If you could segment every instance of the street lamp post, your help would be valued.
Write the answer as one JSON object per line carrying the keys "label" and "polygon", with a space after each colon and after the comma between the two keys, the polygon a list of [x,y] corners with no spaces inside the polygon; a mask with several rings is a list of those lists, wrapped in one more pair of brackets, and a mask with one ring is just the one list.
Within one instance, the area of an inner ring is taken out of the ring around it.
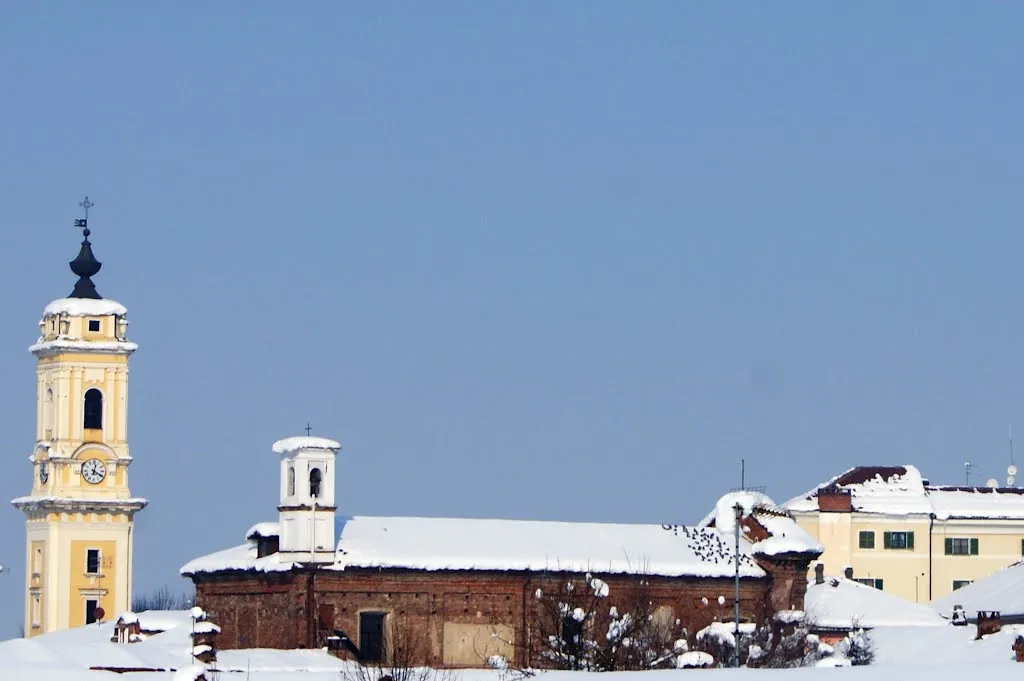
{"label": "street lamp post", "polygon": [[734,506],[735,516],[734,530],[735,536],[735,554],[734,561],[735,565],[734,592],[734,666],[739,668],[740,664],[739,638],[740,638],[739,626],[740,618],[740,522],[742,518],[743,508],[739,502]]}

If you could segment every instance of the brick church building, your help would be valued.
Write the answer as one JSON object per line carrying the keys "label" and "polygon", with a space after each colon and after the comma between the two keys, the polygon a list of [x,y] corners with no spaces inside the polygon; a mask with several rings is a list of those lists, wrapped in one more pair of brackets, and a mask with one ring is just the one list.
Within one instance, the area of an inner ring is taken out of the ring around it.
{"label": "brick church building", "polygon": [[765,496],[749,492],[728,494],[701,524],[689,526],[399,517],[346,517],[335,514],[334,466],[339,443],[322,438],[294,437],[276,442],[272,448],[281,458],[278,521],[258,523],[249,530],[244,544],[192,560],[180,570],[195,583],[197,603],[221,629],[218,648],[335,648],[342,654],[367,662],[379,662],[393,653],[397,638],[415,636],[421,643],[407,662],[442,667],[481,667],[498,656],[517,666],[535,665],[530,643],[538,634],[536,613],[542,593],[575,578],[598,585],[611,606],[642,585],[644,598],[656,606],[656,616],[692,634],[715,621],[733,621],[736,522],[739,517],[740,619],[763,624],[779,611],[802,610],[809,564],[820,556],[821,547]]}

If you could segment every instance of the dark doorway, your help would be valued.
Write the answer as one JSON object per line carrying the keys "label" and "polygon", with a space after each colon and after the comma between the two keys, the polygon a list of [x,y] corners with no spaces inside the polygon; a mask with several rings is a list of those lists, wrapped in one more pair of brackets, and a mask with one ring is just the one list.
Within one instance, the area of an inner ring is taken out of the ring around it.
{"label": "dark doorway", "polygon": [[384,627],[385,613],[375,612],[360,612],[359,645],[360,655],[363,662],[378,662],[383,661],[384,645]]}
{"label": "dark doorway", "polygon": [[85,624],[91,624],[97,621],[96,612],[98,605],[98,601],[96,600],[90,599],[85,602],[86,605],[85,610]]}

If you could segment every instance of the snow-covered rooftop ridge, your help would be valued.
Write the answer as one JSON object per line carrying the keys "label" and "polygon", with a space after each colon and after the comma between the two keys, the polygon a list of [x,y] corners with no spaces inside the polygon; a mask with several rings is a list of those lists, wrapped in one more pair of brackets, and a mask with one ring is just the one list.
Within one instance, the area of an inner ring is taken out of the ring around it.
{"label": "snow-covered rooftop ridge", "polygon": [[[730,577],[734,571],[733,541],[713,529],[667,525],[625,524],[479,519],[360,516],[340,519],[335,562],[324,569],[385,568],[431,570],[561,571],[569,572],[636,573],[663,576]],[[285,554],[276,553],[257,559],[257,549],[252,542],[192,560],[180,569],[183,575],[234,570],[287,571],[294,565]],[[741,540],[740,567],[742,577],[762,577],[765,573],[752,558],[752,547],[746,539]]]}
{"label": "snow-covered rooftop ridge", "polygon": [[[430,570],[489,570],[591,572],[602,573],[641,573],[650,575],[716,577],[733,575],[732,543],[713,530],[678,526],[481,519],[392,517],[356,517],[347,520],[341,529],[334,569],[394,567]],[[765,572],[751,559],[749,542],[743,541],[741,545],[741,575],[750,577],[761,576]]]}
{"label": "snow-covered rooftop ridge", "polygon": [[106,299],[61,298],[51,302],[45,307],[43,317],[45,318],[56,315],[81,316],[93,316],[124,315],[128,312],[123,305],[114,300]]}
{"label": "snow-covered rooftop ridge", "polygon": [[308,449],[332,450],[337,451],[342,446],[336,441],[330,439],[310,436],[293,436],[276,441],[272,447],[273,452],[280,455],[285,455]]}
{"label": "snow-covered rooftop ridge", "polygon": [[752,552],[759,555],[774,556],[790,553],[822,553],[824,549],[811,535],[797,525],[787,510],[777,506],[773,500],[763,493],[747,490],[727,493],[719,499],[713,511],[700,523],[700,527],[712,526],[727,539],[735,533],[738,508],[742,518],[752,517],[770,536],[753,543]]}
{"label": "snow-covered rooftop ridge", "polygon": [[849,494],[851,509],[856,512],[901,515],[934,514],[936,518],[1007,518],[1024,519],[1024,489],[929,485],[923,478],[919,470],[911,465],[896,466],[861,466],[853,468],[782,504],[788,510],[796,512],[812,512],[818,510],[818,496],[823,493]]}
{"label": "snow-covered rooftop ridge", "polygon": [[1024,615],[1024,560],[1001,569],[988,576],[973,582],[947,595],[932,601],[929,606],[940,616],[950,619],[954,605],[962,605],[969,617],[975,616],[979,610],[999,610],[1003,616],[1016,615]]}
{"label": "snow-covered rooftop ridge", "polygon": [[868,628],[883,626],[942,626],[947,623],[928,607],[843,577],[826,577],[823,584],[816,584],[814,579],[810,579],[805,599],[806,620],[811,627],[850,629],[861,627]]}

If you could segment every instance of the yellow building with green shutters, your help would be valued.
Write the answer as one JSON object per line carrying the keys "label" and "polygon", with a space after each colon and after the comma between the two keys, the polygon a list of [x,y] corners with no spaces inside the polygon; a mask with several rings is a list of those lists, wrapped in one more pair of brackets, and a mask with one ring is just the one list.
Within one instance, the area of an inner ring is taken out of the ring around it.
{"label": "yellow building with green shutters", "polygon": [[24,633],[29,636],[103,620],[129,608],[132,589],[133,518],[148,502],[130,495],[127,471],[132,460],[127,441],[128,361],[137,346],[127,340],[126,310],[120,303],[100,297],[91,279],[102,267],[93,254],[85,219],[75,222],[85,230],[80,252],[69,265],[79,278],[70,296],[49,303],[42,314],[38,340],[30,349],[37,361],[37,416],[33,450],[29,457],[32,465],[31,493],[11,502],[26,514],[27,524]]}
{"label": "yellow building with green shutters", "polygon": [[899,466],[862,466],[851,469],[784,504],[800,525],[826,548],[819,562],[825,563],[825,573],[838,574],[851,567],[856,580],[918,602],[931,601],[1024,558],[1024,489],[1013,487],[938,486],[930,484],[913,465]]}

